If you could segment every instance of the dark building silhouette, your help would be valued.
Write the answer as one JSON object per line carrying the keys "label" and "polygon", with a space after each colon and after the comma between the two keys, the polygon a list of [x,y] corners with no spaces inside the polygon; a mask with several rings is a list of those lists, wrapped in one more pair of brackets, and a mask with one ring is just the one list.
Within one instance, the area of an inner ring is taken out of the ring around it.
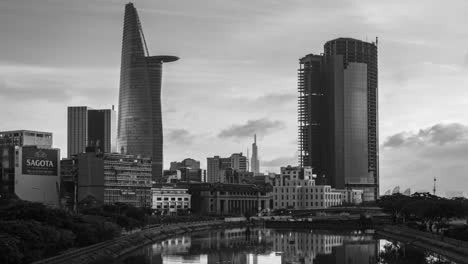
{"label": "dark building silhouette", "polygon": [[137,12],[132,3],[125,5],[125,11],[122,46],[118,118],[118,137],[117,141],[118,149],[121,153],[139,155],[152,158],[152,174],[154,182],[161,180],[163,169],[163,137],[161,103],[161,90],[162,64],[166,62],[171,62],[179,59],[174,56],[150,56],[146,44],[141,25]]}
{"label": "dark building silhouette", "polygon": [[318,182],[322,181],[336,188],[345,188],[360,189],[364,191],[363,201],[371,201],[377,199],[379,192],[378,137],[378,116],[377,43],[371,43],[349,38],[339,38],[327,42],[324,47],[324,54],[320,55],[310,54],[301,59],[298,74],[299,104],[298,108],[299,132],[299,161],[302,166],[312,166],[318,176]]}

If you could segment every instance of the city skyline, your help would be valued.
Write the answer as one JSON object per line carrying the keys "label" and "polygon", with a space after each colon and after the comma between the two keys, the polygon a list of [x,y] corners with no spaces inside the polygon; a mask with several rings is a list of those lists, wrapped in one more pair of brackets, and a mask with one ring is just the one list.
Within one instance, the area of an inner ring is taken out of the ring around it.
{"label": "city skyline", "polygon": [[[399,185],[417,190],[432,188],[432,177],[437,174],[440,193],[467,188],[458,184],[465,177],[468,142],[468,118],[465,113],[468,104],[466,88],[468,63],[467,34],[452,26],[457,18],[461,19],[466,3],[457,2],[458,9],[452,6],[450,20],[438,23],[450,10],[445,6],[419,6],[413,3],[402,8],[403,2],[381,5],[355,3],[342,15],[350,19],[349,25],[332,24],[325,30],[319,27],[334,22],[325,18],[327,14],[333,14],[333,4],[297,2],[297,7],[285,7],[279,2],[269,5],[262,0],[248,6],[230,2],[227,7],[215,5],[208,6],[185,2],[186,6],[148,1],[134,1],[141,15],[150,50],[177,55],[185,59],[176,66],[171,66],[163,91],[163,122],[168,140],[165,146],[165,169],[171,161],[191,157],[203,161],[214,154],[223,156],[246,149],[254,131],[261,136],[262,156],[262,170],[279,170],[279,166],[297,165],[296,78],[297,59],[303,55],[319,50],[324,41],[338,37],[353,37],[364,40],[379,36],[380,99],[381,192]],[[26,10],[25,1],[7,1],[1,3],[1,27],[7,38],[7,50],[0,53],[1,83],[0,103],[7,109],[0,117],[5,121],[0,130],[28,129],[54,132],[54,146],[66,154],[66,105],[91,105],[97,108],[107,108],[117,103],[120,48],[122,7],[124,2],[94,2],[94,10],[87,9],[86,3],[61,5],[33,2],[34,11]],[[293,27],[307,23],[319,25],[303,36]],[[90,18],[74,25],[66,20],[82,19],[83,14]],[[322,21],[304,10],[322,12]],[[278,40],[288,38],[296,40],[284,46]],[[410,19],[403,10],[418,10]],[[15,108],[19,101],[30,106],[23,109]],[[41,27],[42,37],[34,32],[36,25]],[[441,37],[434,41],[432,34],[437,31]],[[448,52],[444,46],[450,44],[454,47]],[[276,43],[266,49],[265,42]],[[38,41],[27,41],[26,36]],[[423,26],[428,31],[416,29]],[[18,36],[17,29],[24,30]],[[272,63],[279,60],[279,66]]]}

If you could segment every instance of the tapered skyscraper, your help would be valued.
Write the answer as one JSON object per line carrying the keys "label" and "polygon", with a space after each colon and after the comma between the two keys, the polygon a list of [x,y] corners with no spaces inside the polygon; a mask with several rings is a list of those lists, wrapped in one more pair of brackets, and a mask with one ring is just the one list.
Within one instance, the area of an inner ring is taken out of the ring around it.
{"label": "tapered skyscraper", "polygon": [[252,145],[252,149],[251,166],[251,170],[254,174],[258,174],[260,171],[259,166],[260,168],[260,166],[258,158],[258,148],[256,142],[256,135],[254,135],[254,142]]}
{"label": "tapered skyscraper", "polygon": [[178,60],[176,56],[149,56],[140,21],[136,10],[132,3],[125,5],[125,12],[123,32],[119,98],[117,142],[118,150],[122,153],[140,155],[144,157],[151,157],[153,165],[152,170],[153,180],[157,181],[162,178],[163,164],[163,137],[161,103],[161,89],[162,67],[163,63]]}
{"label": "tapered skyscraper", "polygon": [[319,177],[318,181],[324,181],[336,188],[348,188],[364,190],[363,200],[368,201],[376,200],[379,195],[378,131],[378,86],[377,43],[371,43],[349,38],[339,38],[326,42],[323,55],[316,55],[310,54],[300,60],[298,88],[299,88],[299,161],[302,166],[312,166]]}

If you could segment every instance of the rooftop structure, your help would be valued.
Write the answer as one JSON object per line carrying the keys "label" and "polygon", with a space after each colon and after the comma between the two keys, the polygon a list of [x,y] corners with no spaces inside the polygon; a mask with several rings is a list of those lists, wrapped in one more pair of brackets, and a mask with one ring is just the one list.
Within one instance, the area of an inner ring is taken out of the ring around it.
{"label": "rooftop structure", "polygon": [[14,130],[12,131],[6,131],[0,132],[0,146],[36,146],[42,148],[51,148],[53,143],[53,138],[52,133],[48,132],[35,131],[31,130]]}

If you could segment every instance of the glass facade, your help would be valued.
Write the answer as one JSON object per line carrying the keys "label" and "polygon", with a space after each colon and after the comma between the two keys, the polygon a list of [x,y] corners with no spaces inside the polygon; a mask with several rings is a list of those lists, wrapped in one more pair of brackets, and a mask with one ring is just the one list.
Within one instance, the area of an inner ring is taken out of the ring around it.
{"label": "glass facade", "polygon": [[350,63],[344,71],[343,108],[344,123],[343,130],[344,144],[343,151],[345,178],[345,184],[364,184],[373,183],[373,179],[368,179],[368,153],[367,140],[368,136],[367,113],[367,65],[364,63]]}
{"label": "glass facade", "polygon": [[163,138],[161,104],[161,91],[162,63],[175,60],[178,58],[167,56],[149,56],[141,26],[136,9],[130,2],[125,9],[121,61],[120,89],[119,94],[119,102],[117,151],[126,154],[133,154],[152,158],[153,180],[157,181],[162,178],[163,166]]}
{"label": "glass facade", "polygon": [[298,108],[299,130],[299,161],[302,166],[312,166],[318,176],[317,181],[323,184],[330,184],[335,188],[343,188],[358,189],[364,191],[364,201],[371,201],[377,199],[379,195],[378,133],[378,105],[377,98],[378,90],[377,47],[376,43],[371,43],[349,38],[339,38],[327,42],[324,46],[324,53],[320,55],[310,54],[301,59],[298,74],[299,103]]}

